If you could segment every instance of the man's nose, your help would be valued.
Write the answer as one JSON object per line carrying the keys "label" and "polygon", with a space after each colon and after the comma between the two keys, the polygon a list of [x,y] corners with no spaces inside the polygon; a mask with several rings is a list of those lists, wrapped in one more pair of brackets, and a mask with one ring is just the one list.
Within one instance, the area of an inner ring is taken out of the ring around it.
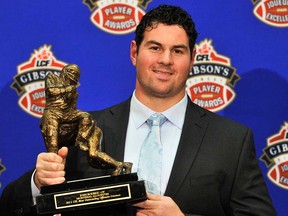
{"label": "man's nose", "polygon": [[173,57],[171,52],[167,50],[167,51],[162,52],[160,56],[158,61],[160,62],[158,63],[167,64],[172,64],[173,62]]}

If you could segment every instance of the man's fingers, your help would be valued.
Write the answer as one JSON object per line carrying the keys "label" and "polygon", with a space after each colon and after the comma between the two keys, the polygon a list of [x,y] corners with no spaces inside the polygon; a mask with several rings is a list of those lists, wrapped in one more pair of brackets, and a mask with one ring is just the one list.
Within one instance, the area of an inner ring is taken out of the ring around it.
{"label": "man's fingers", "polygon": [[155,200],[156,201],[161,199],[161,196],[159,195],[148,193],[147,192],[147,196],[148,200]]}
{"label": "man's fingers", "polygon": [[154,200],[148,200],[150,199],[146,200],[142,202],[137,203],[132,206],[137,207],[141,209],[147,209],[145,210],[149,209],[152,209],[157,207],[158,203],[158,202]]}
{"label": "man's fingers", "polygon": [[60,155],[58,155],[54,153],[47,152],[43,153],[40,153],[37,158],[36,165],[36,172],[34,176],[34,181],[36,185],[39,189],[44,185],[49,185],[63,183],[65,180],[65,163],[66,157],[68,153],[68,149],[66,148],[61,148],[59,151]]}
{"label": "man's fingers", "polygon": [[45,185],[51,185],[63,183],[65,180],[65,178],[63,177],[59,177],[57,178],[41,178],[39,179],[40,183],[42,186]]}
{"label": "man's fingers", "polygon": [[59,149],[58,154],[60,156],[64,159],[66,159],[66,158],[68,154],[68,148],[66,147],[61,147],[63,148]]}
{"label": "man's fingers", "polygon": [[56,171],[58,172],[53,171],[39,170],[38,172],[36,171],[38,177],[43,179],[46,178],[61,178],[65,176],[65,171]]}
{"label": "man's fingers", "polygon": [[57,162],[42,161],[38,163],[36,163],[36,170],[40,170],[53,171],[61,171],[65,169],[65,165],[62,161],[61,163]]}
{"label": "man's fingers", "polygon": [[56,171],[49,171],[39,168],[41,169],[37,169],[36,167],[36,172],[34,176],[34,181],[38,189],[45,185],[59,184],[64,182],[65,180],[65,172],[64,170]]}
{"label": "man's fingers", "polygon": [[44,152],[46,153],[40,153],[37,158],[37,161],[41,162],[45,161],[50,162],[62,163],[63,162],[63,158],[60,156],[54,153],[50,153]]}

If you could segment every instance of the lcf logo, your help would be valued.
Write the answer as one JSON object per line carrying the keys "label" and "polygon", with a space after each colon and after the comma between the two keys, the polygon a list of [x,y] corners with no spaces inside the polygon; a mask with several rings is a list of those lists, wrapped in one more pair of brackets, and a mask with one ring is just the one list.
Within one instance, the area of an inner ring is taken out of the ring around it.
{"label": "lcf logo", "polygon": [[62,69],[67,63],[57,60],[54,56],[51,50],[51,46],[44,45],[37,50],[35,50],[28,61],[21,64],[17,67],[17,75],[14,76],[14,81],[11,86],[17,93],[20,97],[18,101],[19,106],[25,111],[32,116],[40,118],[43,114],[46,103],[45,96],[45,79],[48,73],[52,73],[58,75],[60,75]]}
{"label": "lcf logo", "polygon": [[109,33],[114,34],[120,34],[118,35],[127,34],[133,32],[140,21],[144,15],[148,4],[152,0],[84,0],[83,4],[87,5],[92,12],[90,19],[91,19],[92,23],[102,30]]}
{"label": "lcf logo", "polygon": [[261,21],[269,25],[276,27],[288,27],[288,0],[252,0],[252,1],[255,6],[253,12],[256,17]]}
{"label": "lcf logo", "polygon": [[186,90],[192,101],[196,104],[202,107],[211,111],[216,112],[221,110],[228,106],[234,99],[236,95],[233,89],[236,83],[240,78],[236,73],[236,69],[233,67],[231,65],[230,59],[225,56],[221,55],[217,53],[212,45],[212,40],[205,39],[198,44],[196,44],[196,54],[193,67],[190,73],[186,83]]}
{"label": "lcf logo", "polygon": [[264,154],[261,157],[261,159],[266,165],[269,169],[267,175],[270,180],[278,186],[284,188],[284,189],[288,189],[288,122],[285,122],[278,133],[274,135],[273,135],[267,139],[267,145],[265,149],[263,149]]}

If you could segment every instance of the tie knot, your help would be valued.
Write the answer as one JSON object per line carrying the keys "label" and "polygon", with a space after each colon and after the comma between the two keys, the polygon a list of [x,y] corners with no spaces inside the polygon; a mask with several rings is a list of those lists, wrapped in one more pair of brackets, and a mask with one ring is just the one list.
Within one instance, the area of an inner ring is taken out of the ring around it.
{"label": "tie knot", "polygon": [[159,113],[155,113],[153,114],[147,119],[147,123],[150,127],[153,126],[161,126],[167,119],[163,114]]}

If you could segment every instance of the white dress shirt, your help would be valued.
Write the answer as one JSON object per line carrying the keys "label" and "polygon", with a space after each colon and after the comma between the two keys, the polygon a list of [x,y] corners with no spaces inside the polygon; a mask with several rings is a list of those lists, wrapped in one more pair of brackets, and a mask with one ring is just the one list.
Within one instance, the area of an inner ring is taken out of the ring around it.
{"label": "white dress shirt", "polygon": [[[177,150],[181,134],[185,116],[186,108],[188,100],[186,94],[181,101],[180,101],[172,107],[161,113],[168,119],[161,127],[161,142],[163,146],[163,153],[161,179],[161,194],[163,195],[166,189],[172,168]],[[137,172],[138,164],[139,157],[142,144],[145,138],[149,132],[149,127],[145,121],[155,112],[144,105],[137,99],[134,92],[131,100],[131,104],[125,146],[124,161],[131,162],[133,163],[132,172]]]}

